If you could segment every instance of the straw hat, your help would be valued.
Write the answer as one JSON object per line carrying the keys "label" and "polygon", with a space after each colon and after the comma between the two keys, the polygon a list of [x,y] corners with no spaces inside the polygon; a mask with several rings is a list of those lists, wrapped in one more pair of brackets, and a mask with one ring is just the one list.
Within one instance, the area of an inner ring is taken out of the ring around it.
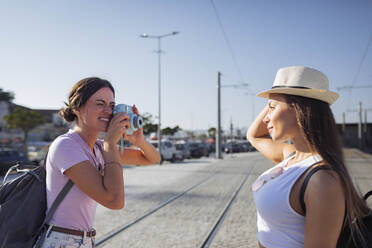
{"label": "straw hat", "polygon": [[293,66],[279,69],[276,75],[275,80],[271,89],[258,93],[257,96],[268,98],[270,94],[276,93],[281,94],[296,95],[315,99],[323,101],[331,104],[336,101],[339,96],[339,94],[335,92],[329,91],[329,82],[327,76],[321,72],[312,68],[300,66]]}

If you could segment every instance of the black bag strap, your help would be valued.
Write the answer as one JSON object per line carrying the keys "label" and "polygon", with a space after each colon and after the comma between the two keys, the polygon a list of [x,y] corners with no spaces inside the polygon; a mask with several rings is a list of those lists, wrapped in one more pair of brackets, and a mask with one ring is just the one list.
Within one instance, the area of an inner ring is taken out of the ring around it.
{"label": "black bag strap", "polygon": [[[304,196],[307,185],[310,179],[317,171],[322,170],[329,170],[331,169],[324,166],[316,166],[318,167],[311,168],[309,173],[307,174],[301,187],[300,194],[300,201],[301,207],[305,215],[306,215],[306,208],[304,200]],[[315,165],[316,164],[321,163],[319,162],[318,162],[311,166],[311,167]]]}
{"label": "black bag strap", "polygon": [[[53,216],[56,210],[65,197],[72,187],[74,183],[73,183],[71,179],[68,180],[68,181],[57,196],[47,213],[45,218],[41,227],[44,227],[49,221]],[[45,156],[44,162],[43,165],[45,169],[46,167],[46,162],[48,154],[48,151]]]}
{"label": "black bag strap", "polygon": [[[46,225],[53,216],[56,210],[67,194],[73,186],[74,184],[70,178],[58,195],[52,204],[46,215],[46,216],[42,225],[42,227]],[[48,151],[45,156],[44,162],[43,165],[46,169],[46,162],[48,154]],[[102,149],[102,147],[96,142],[97,145],[102,154],[103,154]]]}
{"label": "black bag strap", "polygon": [[45,228],[49,221],[53,216],[56,210],[60,204],[72,187],[74,183],[73,183],[71,179],[69,179],[69,180],[65,185],[56,198],[52,204],[46,215],[46,216],[36,235],[40,235],[37,241],[33,247],[36,248],[40,248],[44,242],[44,241],[46,237],[46,232],[43,232],[44,228]]}
{"label": "black bag strap", "polygon": [[49,222],[56,210],[62,201],[70,190],[74,184],[70,178],[69,180],[65,185],[56,198],[52,204],[50,208],[47,213],[43,223],[43,226]]}
{"label": "black bag strap", "polygon": [[368,192],[364,195],[363,199],[366,201],[368,198],[368,197],[372,195],[372,190]]}

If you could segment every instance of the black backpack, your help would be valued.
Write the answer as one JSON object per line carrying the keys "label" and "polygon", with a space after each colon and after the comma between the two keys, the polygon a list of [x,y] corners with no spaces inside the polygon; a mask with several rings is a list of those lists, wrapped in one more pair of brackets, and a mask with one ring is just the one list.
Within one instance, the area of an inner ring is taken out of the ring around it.
{"label": "black backpack", "polygon": [[[46,228],[45,226],[53,215],[58,206],[73,185],[73,183],[70,179],[59,194],[46,215],[47,206],[46,195],[46,171],[44,166],[40,166],[27,172],[11,181],[4,183],[0,186],[0,248],[21,248],[36,247],[40,247],[44,241]],[[20,165],[15,165],[9,170],[16,169]],[[43,234],[39,240],[38,241],[39,234]],[[34,243],[38,240],[37,244]]]}
{"label": "black backpack", "polygon": [[[361,243],[355,244],[351,237],[351,233],[349,228],[345,226],[342,230],[337,243],[337,248],[358,248],[363,247]],[[368,248],[372,248],[372,211],[370,208],[369,214],[362,219],[362,232],[364,239],[365,237],[366,244]],[[300,193],[300,199],[301,207],[306,215],[306,209],[304,201],[304,194],[308,183],[312,175],[319,170],[330,170],[329,168],[322,166],[311,168],[309,173],[306,176],[302,185]],[[366,201],[371,194],[372,196],[372,191],[368,191],[364,196],[363,199]]]}

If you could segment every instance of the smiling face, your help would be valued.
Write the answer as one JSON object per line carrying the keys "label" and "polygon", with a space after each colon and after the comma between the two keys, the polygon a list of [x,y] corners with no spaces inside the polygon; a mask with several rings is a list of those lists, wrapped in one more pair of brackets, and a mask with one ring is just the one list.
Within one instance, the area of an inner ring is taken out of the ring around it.
{"label": "smiling face", "polygon": [[284,96],[276,94],[272,94],[269,96],[268,107],[269,109],[263,121],[266,125],[268,130],[271,137],[274,141],[284,141],[291,140],[295,137],[300,133],[300,128],[297,121],[294,109],[290,105],[286,103],[286,100]]}
{"label": "smiling face", "polygon": [[110,121],[112,117],[112,111],[115,104],[114,95],[111,89],[107,87],[103,87],[93,94],[87,101],[84,105],[77,110],[74,110],[75,115],[77,116],[77,120],[76,124],[82,129],[92,132],[103,132],[107,130]]}

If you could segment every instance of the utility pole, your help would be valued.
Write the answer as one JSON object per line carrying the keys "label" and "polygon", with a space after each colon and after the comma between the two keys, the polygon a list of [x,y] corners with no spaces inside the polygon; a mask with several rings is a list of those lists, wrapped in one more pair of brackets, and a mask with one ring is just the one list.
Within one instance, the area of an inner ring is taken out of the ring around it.
{"label": "utility pole", "polygon": [[364,121],[364,130],[363,130],[365,134],[367,131],[367,114],[368,110],[366,109],[365,108]]}
{"label": "utility pole", "polygon": [[[368,108],[364,109],[364,126],[363,128],[362,119],[362,113],[363,115],[362,108],[362,104],[360,101],[357,109],[348,109],[347,112],[357,112],[358,114],[358,125],[357,129],[358,135],[358,146],[361,150],[362,149],[368,140],[367,133],[367,112],[372,110],[371,108]],[[344,114],[343,112],[343,121],[345,124],[345,119]]]}
{"label": "utility pole", "polygon": [[358,123],[358,138],[359,148],[361,149],[363,148],[362,135],[362,104],[363,103],[359,102],[358,107],[358,114],[359,118]]}
{"label": "utility pole", "polygon": [[221,138],[222,140],[221,133],[221,88],[224,87],[230,87],[237,88],[246,87],[249,85],[245,83],[239,84],[225,85],[221,86],[221,74],[222,73],[218,72],[217,89],[217,126],[216,145],[216,157],[217,159],[221,159],[222,158],[221,151]]}
{"label": "utility pole", "polygon": [[217,124],[216,143],[216,158],[218,159],[222,159],[221,148],[221,94],[220,90],[221,86],[220,80],[221,78],[221,74],[222,73],[218,72],[217,91]]}
{"label": "utility pole", "polygon": [[234,138],[233,133],[233,128],[232,117],[230,117],[230,131],[231,137],[230,135],[231,138],[231,142]]}
{"label": "utility pole", "polygon": [[344,134],[346,130],[346,121],[345,112],[343,112],[342,115],[342,121],[343,119],[342,126],[342,133]]}

